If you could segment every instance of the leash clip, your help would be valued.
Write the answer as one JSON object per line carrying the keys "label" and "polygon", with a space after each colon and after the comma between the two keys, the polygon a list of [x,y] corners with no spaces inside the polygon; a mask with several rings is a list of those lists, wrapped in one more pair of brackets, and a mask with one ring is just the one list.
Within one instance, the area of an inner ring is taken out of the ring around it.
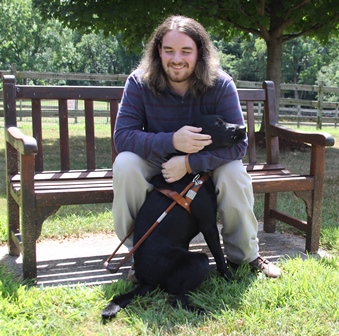
{"label": "leash clip", "polygon": [[200,174],[198,174],[193,178],[192,183],[193,181],[195,186],[199,185],[203,183],[200,179]]}

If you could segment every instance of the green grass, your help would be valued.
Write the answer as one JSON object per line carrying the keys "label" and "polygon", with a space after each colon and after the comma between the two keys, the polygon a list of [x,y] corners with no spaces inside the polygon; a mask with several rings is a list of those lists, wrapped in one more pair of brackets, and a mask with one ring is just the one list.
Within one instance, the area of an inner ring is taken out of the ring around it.
{"label": "green grass", "polygon": [[[334,135],[337,141],[336,148],[327,148],[325,185],[323,207],[323,222],[321,232],[321,246],[334,256],[329,259],[287,259],[279,263],[284,273],[280,279],[269,279],[251,274],[246,265],[239,270],[238,281],[226,283],[213,273],[192,296],[192,302],[207,309],[207,316],[200,317],[182,310],[174,310],[169,303],[171,299],[168,295],[160,291],[134,301],[128,308],[121,311],[115,319],[105,324],[100,317],[101,310],[114,295],[131,289],[133,285],[127,281],[120,280],[110,285],[43,288],[30,287],[26,284],[18,283],[13,275],[0,266],[0,335],[285,335],[339,335],[339,312],[338,308],[339,296],[339,228],[338,224],[339,184],[339,129],[323,129]],[[41,239],[71,237],[80,237],[90,233],[113,232],[113,219],[111,213],[111,204],[62,207],[58,213],[47,219],[44,225]],[[6,235],[6,226],[4,170],[4,159],[0,163],[0,204],[0,237],[4,242]],[[282,160],[288,162],[288,167],[294,166],[296,170],[309,168],[305,165],[309,152],[282,153]],[[304,212],[303,203],[289,194],[280,198],[279,203],[290,212],[297,215]],[[102,139],[97,144],[103,166],[108,165],[106,135],[108,127],[104,122],[99,128],[98,136]],[[71,124],[72,140],[76,143],[83,133],[83,124]],[[53,137],[54,124],[45,124],[44,128],[49,139],[51,148],[57,148],[57,143]],[[256,195],[255,211],[258,218],[262,219],[262,195]],[[51,168],[57,164],[57,149],[47,160]],[[4,158],[4,140],[0,137],[0,155]],[[291,230],[279,224],[279,230]],[[78,159],[81,166],[82,156],[79,152]]]}
{"label": "green grass", "polygon": [[1,274],[0,288],[1,294],[0,335],[162,335],[292,335],[323,336],[338,335],[339,331],[338,291],[339,275],[339,259],[325,260],[308,259],[304,261],[296,258],[281,263],[285,276],[277,280],[253,276],[245,266],[241,271],[243,276],[238,282],[226,283],[213,273],[191,297],[194,303],[205,308],[208,313],[203,317],[181,310],[174,310],[169,303],[171,298],[159,290],[144,298],[137,299],[126,309],[120,311],[115,319],[106,323],[101,320],[100,315],[102,309],[113,295],[132,288],[129,282],[120,280],[111,285],[88,287],[80,285],[74,288],[62,287],[39,289],[25,286],[14,282],[10,275]]}

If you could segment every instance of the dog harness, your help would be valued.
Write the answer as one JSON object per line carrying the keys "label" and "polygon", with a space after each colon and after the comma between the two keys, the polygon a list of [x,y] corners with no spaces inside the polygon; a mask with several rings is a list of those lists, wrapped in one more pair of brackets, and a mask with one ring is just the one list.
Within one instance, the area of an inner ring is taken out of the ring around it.
{"label": "dog harness", "polygon": [[184,196],[175,191],[168,189],[161,189],[155,188],[161,193],[175,201],[175,202],[181,206],[191,214],[191,210],[190,207],[191,203],[195,197],[203,183],[208,180],[209,176],[209,174],[205,173],[203,175],[197,174],[193,179],[193,184]]}
{"label": "dog harness", "polygon": [[178,204],[180,205],[190,213],[190,205],[203,183],[209,178],[209,174],[205,173],[203,175],[197,174],[193,179],[180,194],[174,191],[168,189],[164,189],[158,190],[165,195],[173,200],[171,204],[158,218],[155,222],[141,238],[133,247],[125,257],[115,268],[111,268],[109,264],[110,261],[115,255],[122,245],[126,240],[132,233],[134,229],[134,225],[130,230],[110,257],[105,261],[104,266],[110,273],[116,273],[119,269],[131,256],[134,252],[143,242],[166,216],[175,205]]}

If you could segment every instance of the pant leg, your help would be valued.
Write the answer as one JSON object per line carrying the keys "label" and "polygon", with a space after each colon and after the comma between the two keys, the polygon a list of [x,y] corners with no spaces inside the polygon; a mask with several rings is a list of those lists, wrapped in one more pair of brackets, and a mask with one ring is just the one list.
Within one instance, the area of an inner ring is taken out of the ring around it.
{"label": "pant leg", "polygon": [[[115,232],[121,241],[127,234],[134,224],[138,211],[146,199],[147,193],[151,191],[153,187],[148,181],[155,175],[161,172],[161,166],[148,161],[131,152],[121,152],[116,158],[113,167],[113,184],[114,196],[112,208]],[[126,241],[124,244],[130,251],[133,246],[133,233]]]}
{"label": "pant leg", "polygon": [[223,227],[221,233],[223,238],[225,253],[230,261],[235,263],[250,262],[258,257],[258,237],[257,239],[258,224],[253,211],[254,199],[251,179],[246,170],[241,160],[237,160],[226,164],[214,170],[213,175],[213,180],[216,187],[218,206],[218,212],[221,218]]}

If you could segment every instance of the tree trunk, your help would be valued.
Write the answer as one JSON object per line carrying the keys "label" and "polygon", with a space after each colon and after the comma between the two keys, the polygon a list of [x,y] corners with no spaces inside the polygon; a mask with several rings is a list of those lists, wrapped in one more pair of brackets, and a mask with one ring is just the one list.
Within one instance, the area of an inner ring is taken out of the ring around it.
{"label": "tree trunk", "polygon": [[[282,51],[283,41],[282,36],[277,38],[271,37],[266,41],[267,49],[267,58],[266,79],[271,80],[275,83],[276,101],[276,111],[277,117],[279,114],[279,105],[280,95],[281,89],[280,91],[281,75],[282,55]],[[261,124],[260,132],[265,132],[263,120]]]}

